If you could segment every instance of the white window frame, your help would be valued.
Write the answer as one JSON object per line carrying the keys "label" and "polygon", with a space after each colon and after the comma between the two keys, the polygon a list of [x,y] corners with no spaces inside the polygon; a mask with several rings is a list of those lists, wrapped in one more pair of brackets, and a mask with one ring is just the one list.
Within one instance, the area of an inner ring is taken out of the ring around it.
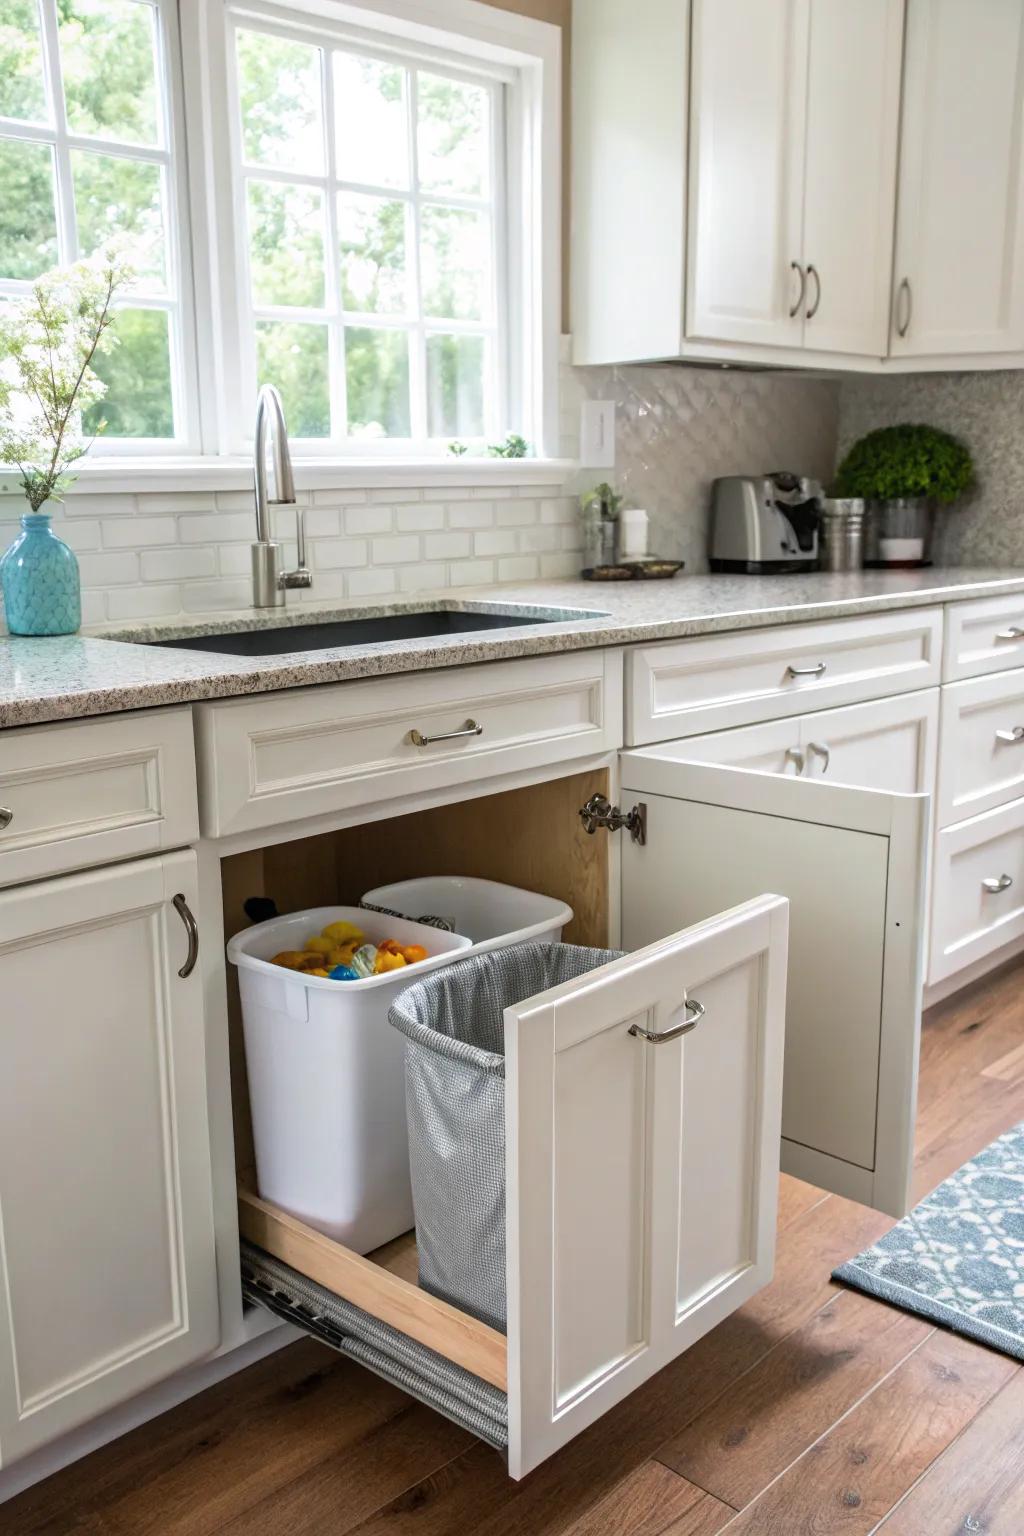
{"label": "white window frame", "polygon": [[[181,57],[176,0],[141,0],[155,12],[155,66],[160,135],[158,145],[134,145],[69,131],[63,95],[58,29],[52,0],[41,0],[39,11],[49,123],[35,123],[3,118],[3,139],[50,145],[54,156],[58,263],[71,263],[79,257],[70,152],[80,149],[162,167],[165,231],[167,250],[167,292],[162,296],[147,292],[126,294],[114,307],[158,310],[168,314],[174,438],[96,438],[91,451],[92,460],[103,459],[193,455],[201,448],[195,343],[195,311],[190,239],[184,215],[188,202],[181,95]],[[0,280],[0,297],[23,298],[31,289],[31,280]]]}
{"label": "white window frame", "polygon": [[[393,48],[452,66],[453,57],[464,59],[468,76],[487,74],[503,80],[505,105],[504,162],[509,207],[523,212],[511,220],[506,239],[509,358],[501,373],[509,380],[505,430],[521,431],[539,459],[556,457],[558,437],[558,362],[560,319],[560,28],[469,0],[253,0],[232,0],[229,10],[260,25],[275,21],[289,35],[329,32],[373,53]],[[240,214],[238,180],[233,162],[234,96],[226,87],[233,68],[227,0],[180,0],[191,218],[196,259],[197,334],[215,338],[213,346],[199,348],[198,363],[204,454],[236,459],[250,450],[252,405],[244,385],[247,337],[236,295],[248,276],[237,237],[247,226]],[[445,463],[443,443],[428,457],[423,442],[305,441],[298,445],[297,459],[322,467]],[[459,465],[464,474],[482,470],[478,458]]]}

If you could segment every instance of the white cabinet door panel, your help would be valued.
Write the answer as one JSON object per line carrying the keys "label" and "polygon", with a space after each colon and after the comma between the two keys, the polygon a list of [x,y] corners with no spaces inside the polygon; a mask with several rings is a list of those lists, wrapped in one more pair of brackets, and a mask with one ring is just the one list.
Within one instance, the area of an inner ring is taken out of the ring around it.
{"label": "white cabinet door panel", "polygon": [[940,831],[936,839],[932,940],[928,982],[933,985],[1024,936],[1024,798]]}
{"label": "white cabinet door panel", "polygon": [[808,0],[694,0],[692,11],[687,335],[693,338],[797,346],[802,335],[801,283],[793,265],[800,261]]}
{"label": "white cabinet door panel", "polygon": [[1018,0],[908,0],[901,135],[891,353],[899,357],[1017,351],[1024,345],[1021,284],[1022,132],[1024,128],[1024,10]]}
{"label": "white cabinet door panel", "polygon": [[186,931],[171,901],[180,892],[197,909],[196,855],[184,852],[30,885],[0,896],[0,1081],[5,1086],[0,1128],[0,1454],[5,1465],[179,1370],[217,1347],[219,1333],[207,1114],[201,977],[177,975],[187,955]]}
{"label": "white cabinet door panel", "polygon": [[803,255],[809,271],[803,344],[806,349],[883,357],[887,349],[894,215],[904,0],[814,0],[811,6],[804,200]]}
{"label": "white cabinet door panel", "polygon": [[[765,896],[505,1011],[508,1228],[509,1472],[520,1478],[687,1348],[766,1283],[773,1268],[787,928],[786,902]],[[656,1042],[630,1033],[666,1034],[685,1022],[694,1001],[705,1008],[697,1027]]]}
{"label": "white cabinet door panel", "polygon": [[654,751],[622,754],[622,802],[647,804],[647,845],[623,844],[622,936],[627,947],[767,890],[790,898],[791,925],[783,1131],[783,1167],[797,1166],[806,1177],[813,1165],[815,1182],[899,1216],[908,1208],[915,1107],[928,838],[928,796],[898,795],[722,767],[668,762]]}

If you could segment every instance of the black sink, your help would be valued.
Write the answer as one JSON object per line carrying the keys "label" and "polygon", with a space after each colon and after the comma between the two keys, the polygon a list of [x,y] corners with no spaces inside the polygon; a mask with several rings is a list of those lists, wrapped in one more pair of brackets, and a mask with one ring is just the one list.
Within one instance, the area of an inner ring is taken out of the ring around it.
{"label": "black sink", "polygon": [[542,616],[526,613],[494,613],[439,609],[435,610],[294,625],[217,634],[199,635],[147,642],[154,646],[246,657],[271,656],[302,651],[327,649],[402,640],[439,637],[563,621],[574,617],[591,618],[599,615],[585,612],[556,611]]}

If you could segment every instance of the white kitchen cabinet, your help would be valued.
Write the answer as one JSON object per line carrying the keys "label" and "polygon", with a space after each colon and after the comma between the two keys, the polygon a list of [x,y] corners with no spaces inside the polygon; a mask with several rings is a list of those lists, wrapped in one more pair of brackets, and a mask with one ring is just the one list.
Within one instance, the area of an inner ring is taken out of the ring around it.
{"label": "white kitchen cabinet", "polygon": [[691,29],[687,299],[686,333],[689,337],[769,345],[799,346],[803,332],[806,277],[802,263],[802,207],[809,0],[692,0]]}
{"label": "white kitchen cabinet", "polygon": [[1020,351],[1024,344],[1022,240],[1022,133],[1024,129],[1024,10],[1018,0],[908,0],[890,354],[902,358]]}
{"label": "white kitchen cabinet", "polygon": [[695,339],[773,345],[881,357],[886,348],[904,0],[693,0],[692,34],[687,336]]}
{"label": "white kitchen cabinet", "polygon": [[928,981],[934,986],[1024,936],[1024,799],[1019,799],[939,831],[936,842],[933,918]]}
{"label": "white kitchen cabinet", "polygon": [[828,778],[830,782],[905,793],[931,792],[935,780],[940,690],[930,689],[839,709],[816,711],[762,724],[686,738],[665,748],[690,761],[715,763],[794,776]]}
{"label": "white kitchen cabinet", "polygon": [[5,1465],[210,1353],[219,1338],[206,1090],[202,987],[198,970],[182,977],[190,956],[189,934],[174,899],[197,909],[196,857],[181,851],[21,887],[0,895],[0,1076],[5,1091],[0,1126],[0,1457]]}

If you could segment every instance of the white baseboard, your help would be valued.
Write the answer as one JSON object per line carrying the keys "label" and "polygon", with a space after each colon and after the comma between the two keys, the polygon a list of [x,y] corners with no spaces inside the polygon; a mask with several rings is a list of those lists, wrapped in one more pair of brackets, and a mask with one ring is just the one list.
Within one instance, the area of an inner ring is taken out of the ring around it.
{"label": "white baseboard", "polygon": [[86,1455],[274,1352],[307,1336],[290,1325],[279,1322],[237,1348],[191,1367],[45,1447],[0,1471],[0,1504]]}
{"label": "white baseboard", "polygon": [[1017,939],[930,987],[925,987],[923,995],[923,1008],[927,1010],[985,976],[990,972],[1024,955],[1024,941]]}

